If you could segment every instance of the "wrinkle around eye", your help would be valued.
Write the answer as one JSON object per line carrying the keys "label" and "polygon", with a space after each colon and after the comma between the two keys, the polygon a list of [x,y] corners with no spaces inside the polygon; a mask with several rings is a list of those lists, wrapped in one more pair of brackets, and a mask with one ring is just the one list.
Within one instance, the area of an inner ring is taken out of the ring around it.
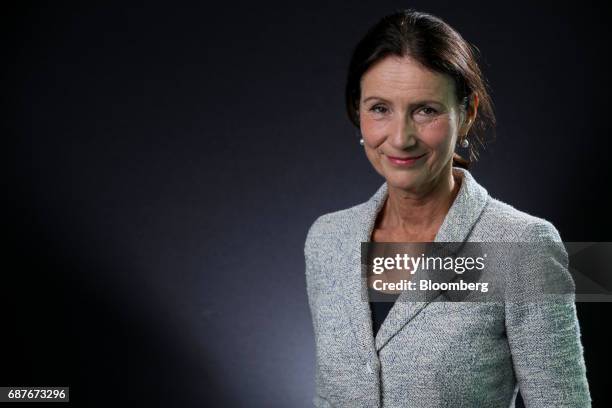
{"label": "wrinkle around eye", "polygon": [[[385,107],[384,106],[376,105],[369,109],[372,112],[376,114],[383,114],[388,113],[389,110]],[[384,111],[385,112],[381,112],[377,110],[379,109],[383,109]]]}
{"label": "wrinkle around eye", "polygon": [[[415,113],[423,113],[424,116],[431,117],[432,117],[437,115],[441,113],[436,109],[431,107],[423,107],[416,111],[418,112]],[[430,113],[424,113],[425,110],[429,110],[432,112]]]}

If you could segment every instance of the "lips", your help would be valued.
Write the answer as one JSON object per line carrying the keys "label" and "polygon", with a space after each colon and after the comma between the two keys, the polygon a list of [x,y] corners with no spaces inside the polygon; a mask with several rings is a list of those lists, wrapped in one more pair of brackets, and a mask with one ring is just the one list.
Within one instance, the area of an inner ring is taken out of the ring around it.
{"label": "lips", "polygon": [[407,157],[402,157],[386,156],[390,159],[398,161],[406,161],[415,160],[425,156],[426,152],[422,154],[417,156]]}
{"label": "lips", "polygon": [[386,156],[388,160],[392,165],[404,167],[410,167],[414,166],[418,163],[420,163],[419,159],[425,157],[428,153],[424,153],[416,156],[404,157]]}

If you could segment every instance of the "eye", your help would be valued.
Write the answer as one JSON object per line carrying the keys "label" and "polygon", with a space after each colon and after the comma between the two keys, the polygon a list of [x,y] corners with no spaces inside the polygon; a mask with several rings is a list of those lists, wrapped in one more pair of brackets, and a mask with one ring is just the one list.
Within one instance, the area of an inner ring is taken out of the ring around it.
{"label": "eye", "polygon": [[382,105],[376,105],[372,107],[369,110],[376,113],[383,114],[388,112],[387,108]]}
{"label": "eye", "polygon": [[425,107],[424,107],[417,112],[422,113],[426,116],[432,116],[438,113],[439,112],[435,109],[427,106]]}

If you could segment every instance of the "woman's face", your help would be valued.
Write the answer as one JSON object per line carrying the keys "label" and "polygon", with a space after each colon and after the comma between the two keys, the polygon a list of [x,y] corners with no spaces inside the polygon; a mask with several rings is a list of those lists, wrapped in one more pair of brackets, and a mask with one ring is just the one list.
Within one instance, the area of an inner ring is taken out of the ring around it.
{"label": "woman's face", "polygon": [[390,186],[415,193],[426,191],[436,184],[440,177],[445,175],[444,170],[450,170],[457,137],[465,133],[469,127],[469,121],[465,120],[466,115],[459,106],[455,93],[454,82],[449,76],[429,70],[410,57],[389,56],[376,63],[362,76],[359,112],[360,124],[366,155],[374,167],[387,181]]}

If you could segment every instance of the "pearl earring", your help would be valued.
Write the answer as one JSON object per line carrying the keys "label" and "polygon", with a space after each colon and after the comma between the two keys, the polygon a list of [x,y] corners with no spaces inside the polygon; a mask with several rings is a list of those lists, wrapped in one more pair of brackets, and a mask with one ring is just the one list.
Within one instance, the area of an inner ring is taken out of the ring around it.
{"label": "pearl earring", "polygon": [[364,139],[362,137],[359,142],[361,146],[362,145],[363,147],[364,143]]}
{"label": "pearl earring", "polygon": [[465,148],[469,147],[469,139],[468,141],[467,137],[464,137],[461,142],[461,144],[460,142],[461,147]]}

